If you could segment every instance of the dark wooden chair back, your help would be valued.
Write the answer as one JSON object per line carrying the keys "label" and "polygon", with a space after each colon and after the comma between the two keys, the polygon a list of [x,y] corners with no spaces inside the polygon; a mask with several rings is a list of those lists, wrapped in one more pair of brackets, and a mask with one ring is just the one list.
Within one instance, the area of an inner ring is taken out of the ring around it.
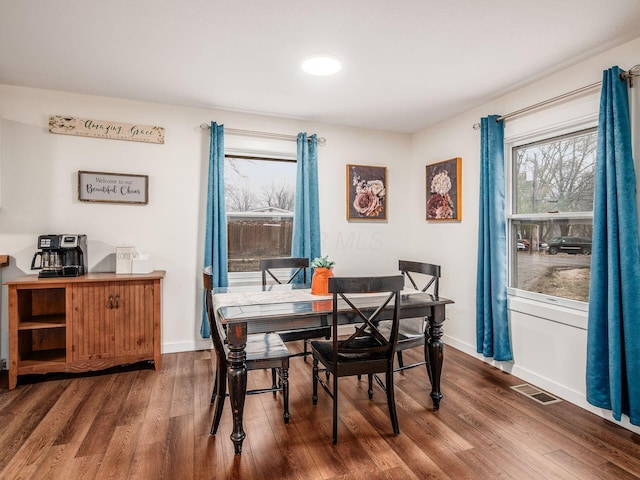
{"label": "dark wooden chair back", "polygon": [[[262,274],[262,284],[263,286],[267,285],[267,275],[278,284],[290,284],[297,276],[301,274],[303,283],[307,283],[307,270],[309,266],[309,262],[308,258],[290,257],[284,257],[280,258],[260,259],[259,268]],[[290,268],[292,271],[287,279],[279,278],[273,271],[274,269]]]}
{"label": "dark wooden chair back", "polygon": [[[404,284],[404,279],[402,275],[379,277],[330,277],[328,284],[328,290],[333,296],[333,355],[334,365],[347,364],[352,362],[341,362],[340,359],[359,358],[379,361],[383,359],[392,363],[398,335],[400,300],[399,296]],[[338,341],[338,305],[340,300],[346,302],[352,310],[352,314],[362,322],[348,338]],[[354,295],[362,293],[387,293],[371,313],[371,306],[365,312],[357,306],[358,300]],[[392,309],[391,320],[391,328],[386,335],[381,333],[377,326],[382,318],[388,318],[387,306],[391,304]]]}
{"label": "dark wooden chair back", "polygon": [[[421,317],[419,318],[409,318],[405,319],[400,323],[397,348],[396,346],[396,352],[399,366],[395,371],[401,371],[422,365],[426,366],[428,375],[431,379],[431,373],[430,368],[426,361],[420,361],[405,365],[403,357],[403,351],[412,348],[425,345],[425,333],[427,317]],[[439,282],[441,274],[441,267],[434,264],[401,260],[399,262],[399,269],[407,280],[408,279],[413,288],[420,291],[430,293],[435,299],[439,299]]]}
{"label": "dark wooden chair back", "polygon": [[211,267],[206,267],[203,271],[203,281],[205,292],[205,306],[210,329],[213,346],[219,362],[224,362],[226,365],[226,353],[224,348],[224,344],[226,336],[222,325],[215,319],[215,315],[213,309],[213,296],[214,292],[213,283],[213,276]]}
{"label": "dark wooden chair back", "polygon": [[[402,273],[410,282],[414,289],[426,292],[432,287],[431,293],[437,300],[439,297],[439,281],[441,274],[441,265],[401,260],[399,262],[399,269]],[[422,287],[419,287],[411,273],[425,275],[429,277],[426,282]]]}

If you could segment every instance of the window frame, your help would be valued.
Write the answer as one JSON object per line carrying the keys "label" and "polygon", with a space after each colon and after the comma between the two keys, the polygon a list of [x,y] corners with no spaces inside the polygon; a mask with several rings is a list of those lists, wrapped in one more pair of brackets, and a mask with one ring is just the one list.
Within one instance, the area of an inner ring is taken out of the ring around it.
{"label": "window frame", "polygon": [[[232,148],[234,149],[225,149],[225,163],[227,158],[234,160],[240,160],[261,161],[290,163],[297,164],[297,155],[283,152],[256,151],[258,150]],[[228,280],[230,286],[248,286],[261,285],[262,279],[260,270],[240,272],[234,271],[235,272],[228,271]],[[294,182],[294,190],[297,185]],[[294,204],[294,216],[295,214],[295,202]],[[225,185],[225,196],[226,194],[226,183]],[[228,228],[228,220],[227,222],[227,230]],[[230,212],[226,211],[227,215]]]}
{"label": "window frame", "polygon": [[511,303],[518,302],[519,298],[528,301],[539,302],[546,305],[584,312],[588,312],[588,302],[534,292],[511,286],[513,279],[513,272],[516,264],[514,256],[517,252],[516,243],[510,240],[517,237],[513,222],[519,220],[553,219],[562,220],[582,219],[587,218],[593,220],[593,212],[567,212],[556,214],[540,213],[522,214],[514,213],[515,208],[514,187],[514,149],[556,138],[575,135],[591,130],[597,131],[598,123],[598,114],[587,115],[587,116],[536,130],[523,133],[509,137],[505,136],[504,142],[505,160],[505,181],[506,185],[505,212],[507,231],[507,293]]}

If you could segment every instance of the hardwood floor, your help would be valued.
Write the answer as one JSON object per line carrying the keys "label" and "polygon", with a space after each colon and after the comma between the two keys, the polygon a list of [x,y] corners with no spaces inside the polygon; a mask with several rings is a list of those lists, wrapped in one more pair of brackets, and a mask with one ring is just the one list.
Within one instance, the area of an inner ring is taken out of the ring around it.
{"label": "hardwood floor", "polygon": [[[208,435],[213,412],[209,404],[213,370],[209,351],[163,355],[163,368],[159,373],[144,365],[103,375],[49,376],[47,381],[31,378],[20,381],[16,389],[8,392],[5,379],[0,392],[0,479],[19,479],[311,479],[634,479],[640,478],[640,436],[565,402],[541,405],[508,387],[525,382],[446,346],[441,410],[433,412],[424,368],[413,369],[396,376],[396,396],[401,434],[393,437],[384,394],[377,388],[372,401],[367,400],[366,382],[351,378],[340,379],[339,443],[331,445],[331,399],[321,390],[317,407],[311,405],[311,363],[293,358],[290,374],[290,425],[283,424],[281,396],[269,394],[248,396],[245,409],[246,438],[241,457],[233,454],[230,407],[227,403],[217,437]],[[270,372],[249,372],[250,387],[270,380]],[[417,350],[405,352],[406,362],[420,356]]]}

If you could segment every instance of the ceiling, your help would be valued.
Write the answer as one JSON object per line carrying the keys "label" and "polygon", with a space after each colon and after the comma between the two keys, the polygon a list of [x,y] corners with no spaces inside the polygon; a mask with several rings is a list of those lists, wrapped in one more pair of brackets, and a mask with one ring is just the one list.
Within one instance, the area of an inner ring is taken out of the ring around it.
{"label": "ceiling", "polygon": [[[412,133],[632,39],[640,36],[640,0],[417,0],[250,0],[92,0],[0,0],[0,83],[203,108],[214,108],[287,117],[317,122]],[[344,68],[333,77],[312,77],[301,71],[300,64],[307,55],[326,52],[340,58]]]}

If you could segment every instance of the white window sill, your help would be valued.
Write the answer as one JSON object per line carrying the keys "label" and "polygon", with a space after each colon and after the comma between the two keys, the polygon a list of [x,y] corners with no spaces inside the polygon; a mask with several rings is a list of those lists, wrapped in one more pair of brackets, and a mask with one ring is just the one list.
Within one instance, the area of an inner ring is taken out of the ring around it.
{"label": "white window sill", "polygon": [[258,272],[229,272],[228,277],[229,282],[229,286],[240,286],[261,285],[262,281],[261,272],[257,271]]}
{"label": "white window sill", "polygon": [[581,329],[587,331],[588,313],[588,305],[581,302],[574,302],[553,297],[539,295],[541,299],[531,298],[524,292],[519,291],[515,289],[509,289],[508,294],[508,310],[517,312]]}

